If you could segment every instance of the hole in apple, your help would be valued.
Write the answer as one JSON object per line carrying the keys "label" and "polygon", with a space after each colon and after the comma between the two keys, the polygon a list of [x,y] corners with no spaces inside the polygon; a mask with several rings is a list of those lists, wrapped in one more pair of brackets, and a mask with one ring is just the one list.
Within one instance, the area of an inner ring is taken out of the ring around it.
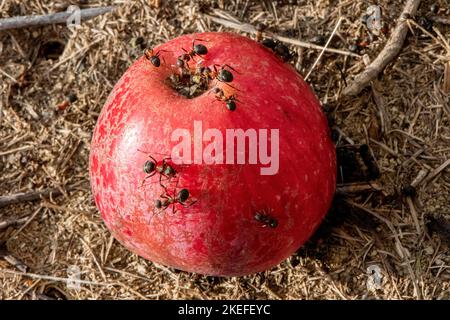
{"label": "hole in apple", "polygon": [[182,67],[179,73],[172,73],[167,80],[171,87],[184,97],[191,99],[199,96],[206,92],[209,88],[209,84],[210,80],[209,78],[201,74],[201,70],[197,69],[193,71],[190,68]]}

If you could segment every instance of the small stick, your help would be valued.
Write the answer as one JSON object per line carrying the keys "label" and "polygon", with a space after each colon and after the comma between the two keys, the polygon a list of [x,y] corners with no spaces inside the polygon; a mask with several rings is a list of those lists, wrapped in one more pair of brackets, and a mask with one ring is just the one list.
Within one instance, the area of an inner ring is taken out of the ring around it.
{"label": "small stick", "polygon": [[28,268],[25,264],[16,258],[12,255],[11,255],[6,246],[3,242],[1,245],[0,243],[0,258],[2,258],[11,265],[15,267],[20,271],[22,272],[26,272]]}
{"label": "small stick", "polygon": [[6,255],[2,258],[11,265],[18,269],[21,272],[27,272],[28,266],[27,266],[22,262],[13,256],[11,255]]}
{"label": "small stick", "polygon": [[442,87],[445,94],[449,94],[450,92],[450,62],[449,60],[446,64],[445,62],[444,71],[444,77]]}
{"label": "small stick", "polygon": [[424,179],[427,175],[429,171],[426,169],[421,169],[417,175],[411,183],[410,185],[415,188],[417,188],[419,185]]}
{"label": "small stick", "polygon": [[417,232],[417,233],[421,234],[421,230],[420,226],[417,212],[412,199],[411,197],[407,197],[406,200],[410,210]]}
{"label": "small stick", "polygon": [[436,23],[444,24],[446,25],[450,25],[450,18],[439,16],[431,16],[430,19],[431,20]]}
{"label": "small stick", "polygon": [[442,171],[448,166],[450,165],[450,159],[447,159],[444,163],[433,171],[429,173],[429,174],[424,181],[425,184],[427,184],[433,179]]}
{"label": "small stick", "polygon": [[[322,50],[347,56],[350,56],[360,58],[361,56],[357,54],[347,51],[317,45],[310,43],[289,38],[280,36],[276,34],[270,32],[266,32],[267,35],[279,41],[290,44],[309,49]],[[236,29],[240,31],[255,34],[258,32],[254,26],[250,24],[244,23],[239,23],[205,14],[203,15],[207,17],[212,21],[227,27]]]}
{"label": "small stick", "polygon": [[[10,205],[23,202],[34,201],[41,199],[43,197],[49,197],[50,195],[54,196],[58,196],[62,194],[61,190],[54,188],[49,188],[47,189],[27,192],[25,193],[18,193],[10,195],[4,196],[0,196],[0,208]],[[67,191],[73,190],[79,187],[80,183],[65,187]]]}
{"label": "small stick", "polygon": [[408,0],[404,7],[403,11],[398,20],[399,20],[384,48],[376,58],[366,69],[356,76],[352,83],[343,90],[344,95],[350,96],[359,94],[371,81],[375,79],[384,68],[400,53],[409,30],[406,17],[413,16],[416,12],[420,4],[421,0]]}
{"label": "small stick", "polygon": [[343,19],[343,17],[340,17],[336,25],[324,47],[317,58],[307,74],[304,79],[306,81],[309,77],[314,69],[318,63],[331,42],[331,41],[339,28]]}
{"label": "small stick", "polygon": [[91,285],[102,286],[117,286],[118,284],[113,282],[111,283],[99,282],[84,280],[73,279],[60,277],[56,277],[32,273],[22,272],[18,272],[13,270],[5,269],[0,269],[0,273],[15,275],[21,276],[25,276],[30,278],[46,280],[53,281],[64,282],[68,283],[69,281],[74,283]]}
{"label": "small stick", "polygon": [[[0,19],[0,31],[5,30],[21,28],[34,27],[52,24],[66,23],[70,17],[75,13],[71,12],[58,12],[58,13],[43,15],[26,16],[22,16],[10,18]],[[89,8],[80,10],[80,20],[87,20],[95,17],[109,12],[116,8],[113,6],[106,6],[108,7]]]}
{"label": "small stick", "polygon": [[25,216],[25,217],[18,218],[12,219],[14,218],[5,219],[7,220],[0,221],[0,230],[4,229],[10,226],[19,224],[24,223],[28,220],[29,216]]}
{"label": "small stick", "polygon": [[367,183],[351,183],[347,184],[339,184],[337,185],[336,194],[342,195],[353,194],[361,193],[371,191],[382,191],[383,189],[381,186],[375,183],[371,184]]}

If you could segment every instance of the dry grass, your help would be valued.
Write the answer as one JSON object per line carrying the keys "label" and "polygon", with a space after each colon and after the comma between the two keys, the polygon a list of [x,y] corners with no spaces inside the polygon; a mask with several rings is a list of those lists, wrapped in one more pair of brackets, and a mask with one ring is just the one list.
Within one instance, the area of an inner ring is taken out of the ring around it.
{"label": "dry grass", "polygon": [[[427,233],[426,222],[432,216],[450,219],[450,166],[435,171],[450,158],[450,98],[441,91],[445,64],[450,58],[450,27],[436,24],[436,34],[431,38],[413,23],[402,53],[372,86],[356,98],[340,98],[344,83],[343,74],[349,79],[365,67],[362,59],[326,52],[308,80],[323,103],[331,107],[337,128],[344,134],[339,143],[369,143],[383,174],[377,182],[384,191],[364,193],[340,199],[315,237],[292,257],[271,270],[247,277],[225,278],[207,277],[181,272],[151,263],[129,252],[111,238],[95,208],[88,185],[82,183],[75,192],[64,192],[65,186],[88,180],[88,157],[91,134],[101,108],[113,85],[127,68],[143,52],[134,43],[141,35],[149,48],[184,33],[225,29],[207,20],[200,12],[215,14],[208,1],[179,1],[154,9],[149,1],[90,1],[90,5],[121,4],[117,11],[87,22],[72,36],[62,25],[0,33],[0,195],[51,187],[62,189],[63,196],[0,208],[0,223],[6,219],[22,218],[19,224],[0,229],[0,241],[5,241],[4,259],[0,259],[0,299],[54,298],[83,299],[191,299],[350,299],[373,298],[398,299],[450,299],[450,259],[448,239],[443,232]],[[359,21],[367,7],[366,1],[304,0],[297,5],[270,5],[270,1],[214,1],[220,8],[248,23],[265,22],[273,33],[307,41],[319,36],[328,37],[341,16],[345,19],[330,46],[346,50],[355,36],[367,34]],[[39,14],[63,10],[69,2],[2,0],[0,4],[2,17],[29,14]],[[294,63],[300,73],[306,76],[320,51],[291,47],[299,55]],[[383,272],[383,287],[369,293],[366,288],[367,266],[377,264]],[[67,288],[65,280],[68,266],[78,266],[86,283],[78,290]],[[417,186],[417,197],[413,200],[400,196],[400,187],[411,183],[421,170],[429,174]],[[385,21],[392,26],[402,8],[400,4],[382,0]],[[54,61],[44,54],[50,39],[64,42],[64,51]],[[387,40],[383,34],[362,52],[373,59]],[[55,108],[73,93],[79,99],[62,112]],[[422,1],[420,14],[428,14],[430,1]],[[447,0],[439,0],[442,15],[446,13]],[[28,275],[23,274],[17,259],[28,267]]]}

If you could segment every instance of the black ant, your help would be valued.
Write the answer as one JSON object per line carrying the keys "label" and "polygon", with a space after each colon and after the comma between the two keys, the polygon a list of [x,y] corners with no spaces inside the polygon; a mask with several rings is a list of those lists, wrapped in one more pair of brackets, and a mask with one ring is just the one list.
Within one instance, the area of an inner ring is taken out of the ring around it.
{"label": "black ant", "polygon": [[291,52],[287,46],[278,41],[272,40],[274,39],[268,39],[268,38],[261,41],[261,44],[270,49],[279,57],[284,61],[282,62],[287,62],[292,59],[294,55]]}
{"label": "black ant", "polygon": [[142,186],[146,180],[151,177],[158,173],[160,174],[159,181],[160,184],[163,188],[162,181],[162,177],[166,177],[169,180],[177,175],[178,171],[171,166],[167,161],[171,160],[171,158],[167,158],[169,157],[163,159],[161,164],[158,164],[158,161],[150,155],[149,156],[150,160],[146,161],[144,164],[143,171],[149,176],[146,176],[142,183]]}
{"label": "black ant", "polygon": [[234,89],[236,88],[232,87],[229,83],[233,81],[234,77],[232,72],[224,68],[228,68],[232,70],[237,73],[238,73],[234,68],[227,64],[222,65],[216,64],[213,65],[213,70],[210,69],[212,68],[207,67],[201,68],[201,75],[211,80],[215,79],[226,84]]}
{"label": "black ant", "polygon": [[207,54],[208,50],[206,46],[202,44],[195,44],[195,41],[204,41],[206,40],[198,39],[194,39],[192,43],[192,47],[190,51],[185,50],[187,49],[182,48],[182,49],[185,53],[178,57],[177,62],[177,66],[181,68],[184,67],[185,63],[188,63],[191,59],[195,61],[194,57],[197,56],[202,56]]}
{"label": "black ant", "polygon": [[164,193],[160,195],[160,199],[155,200],[155,208],[161,211],[166,210],[171,204],[173,209],[172,209],[174,214],[176,211],[175,205],[178,203],[179,204],[186,208],[190,207],[191,206],[197,202],[198,201],[191,201],[188,205],[186,202],[188,199],[190,195],[188,189],[182,188],[176,195],[176,185],[175,187],[173,195],[174,196],[170,195],[166,187],[163,186],[163,187],[165,191]]}
{"label": "black ant", "polygon": [[264,211],[257,211],[254,216],[254,219],[259,222],[262,223],[263,227],[265,227],[276,228],[278,225],[278,221],[274,218],[272,217],[263,210]]}
{"label": "black ant", "polygon": [[161,62],[159,57],[162,51],[163,52],[169,52],[165,50],[159,50],[159,51],[155,53],[153,49],[150,49],[148,48],[144,50],[144,54],[147,60],[149,60],[152,64],[153,66],[158,67],[160,66]]}
{"label": "black ant", "polygon": [[225,102],[227,109],[231,111],[235,111],[236,109],[236,101],[238,101],[235,95],[227,96],[226,96],[224,92],[221,88],[216,87],[211,91],[214,93],[217,100]]}

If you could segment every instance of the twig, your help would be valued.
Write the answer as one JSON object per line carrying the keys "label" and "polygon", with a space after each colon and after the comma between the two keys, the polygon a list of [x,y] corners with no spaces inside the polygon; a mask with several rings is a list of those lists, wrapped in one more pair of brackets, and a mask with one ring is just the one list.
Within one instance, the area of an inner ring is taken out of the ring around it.
{"label": "twig", "polygon": [[352,83],[343,90],[343,95],[357,95],[373,80],[377,77],[379,73],[383,71],[386,66],[400,53],[407,35],[408,31],[407,17],[414,15],[419,7],[420,0],[408,0],[398,21],[397,25],[393,31],[386,45],[376,58],[366,69],[356,76]]}
{"label": "twig", "polygon": [[421,230],[418,216],[417,211],[414,205],[413,201],[411,197],[407,197],[406,200],[410,210],[412,218],[413,218],[414,224],[416,228],[418,234],[422,233],[421,232]]}
{"label": "twig", "polygon": [[[360,58],[360,55],[347,51],[321,46],[306,42],[277,35],[277,34],[270,32],[265,32],[268,36],[282,42],[301,47],[309,49],[322,50],[333,53]],[[243,32],[247,32],[252,34],[256,34],[257,32],[256,28],[252,24],[234,22],[232,21],[205,14],[203,15],[210,19],[214,22],[230,28],[236,29]]]}
{"label": "twig", "polygon": [[316,66],[320,60],[323,55],[325,51],[328,47],[341,24],[343,17],[340,17],[336,25],[329,38],[324,47],[317,58],[307,74],[304,79],[306,81],[309,77]]}
{"label": "twig", "polygon": [[[41,199],[43,197],[49,197],[50,195],[54,196],[58,196],[62,194],[62,190],[55,188],[49,188],[44,190],[32,191],[24,193],[18,193],[10,195],[4,196],[0,196],[0,208],[6,206],[23,202],[34,201]],[[65,187],[65,190],[71,191],[81,186],[79,182],[75,184],[70,186]]]}
{"label": "twig", "polygon": [[42,208],[41,207],[37,207],[39,208],[32,214],[31,215],[24,224],[9,237],[8,241],[10,241],[13,239],[25,229],[34,219],[39,213],[40,212]]}
{"label": "twig", "polygon": [[429,173],[429,174],[424,181],[425,184],[427,184],[433,179],[442,171],[448,166],[450,165],[450,159],[447,159],[444,163],[433,171]]}
{"label": "twig", "polygon": [[86,248],[89,253],[92,257],[94,261],[95,264],[99,270],[100,273],[104,281],[107,282],[107,279],[105,274],[101,266],[93,252],[87,243],[81,238],[79,239]]}
{"label": "twig", "polygon": [[[54,24],[66,23],[73,14],[73,12],[60,12],[52,14],[44,15],[27,16],[23,16],[10,18],[0,19],[0,31],[5,30],[21,28],[33,27]],[[95,17],[109,12],[116,8],[114,6],[106,6],[108,7],[89,8],[80,10],[80,20],[87,20]]]}
{"label": "twig", "polygon": [[436,23],[444,24],[449,25],[450,25],[450,18],[441,16],[431,16],[430,19],[431,20]]}
{"label": "twig", "polygon": [[444,77],[442,87],[445,94],[446,94],[450,93],[450,62],[449,60],[446,64],[445,62],[444,71]]}
{"label": "twig", "polygon": [[0,269],[0,273],[16,275],[30,277],[30,278],[46,280],[64,282],[70,282],[68,281],[75,283],[92,285],[103,286],[117,286],[118,284],[113,282],[111,283],[98,282],[85,280],[72,279],[66,278],[43,275],[31,273],[19,272],[13,270],[5,269]]}
{"label": "twig", "polygon": [[11,265],[16,268],[21,272],[26,272],[28,268],[25,264],[13,256],[8,254],[8,255],[3,256],[3,259]]}
{"label": "twig", "polygon": [[411,183],[410,185],[415,188],[417,188],[421,183],[427,175],[429,171],[430,170],[425,169],[421,169],[417,175]]}
{"label": "twig", "polygon": [[1,221],[0,222],[0,230],[4,229],[10,226],[19,224],[24,223],[28,220],[28,216],[24,216],[26,217],[16,218],[11,218]]}
{"label": "twig", "polygon": [[342,195],[353,194],[361,193],[371,191],[383,191],[383,189],[379,184],[373,183],[372,184],[366,183],[352,183],[348,184],[339,184],[337,185],[336,194]]}
{"label": "twig", "polygon": [[28,268],[25,264],[13,256],[8,250],[5,244],[6,243],[1,243],[0,246],[0,258],[2,258],[11,265],[15,267],[20,271],[22,272],[26,272]]}

